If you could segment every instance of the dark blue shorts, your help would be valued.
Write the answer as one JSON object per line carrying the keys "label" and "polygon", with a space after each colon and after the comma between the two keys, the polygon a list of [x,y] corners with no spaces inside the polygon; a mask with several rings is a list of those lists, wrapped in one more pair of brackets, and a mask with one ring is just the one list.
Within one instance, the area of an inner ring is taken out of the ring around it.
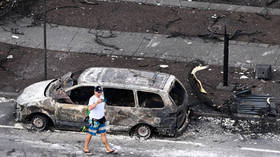
{"label": "dark blue shorts", "polygon": [[97,134],[106,133],[106,123],[101,124],[97,121],[94,121],[93,123],[90,121],[89,120],[90,126],[88,132],[89,133],[94,136]]}

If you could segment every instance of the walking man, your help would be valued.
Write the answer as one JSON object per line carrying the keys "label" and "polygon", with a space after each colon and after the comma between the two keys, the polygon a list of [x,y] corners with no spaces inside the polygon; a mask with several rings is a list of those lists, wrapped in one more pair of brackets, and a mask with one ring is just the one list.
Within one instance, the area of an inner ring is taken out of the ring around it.
{"label": "walking man", "polygon": [[105,104],[104,100],[104,96],[102,94],[103,91],[101,87],[97,85],[94,91],[94,95],[90,98],[88,105],[88,109],[90,112],[89,116],[89,120],[90,126],[87,134],[83,151],[89,155],[92,154],[90,151],[88,146],[91,140],[92,136],[94,136],[97,134],[101,134],[101,139],[105,146],[107,154],[108,153],[113,153],[116,151],[112,149],[109,146],[106,135],[106,122],[104,110]]}

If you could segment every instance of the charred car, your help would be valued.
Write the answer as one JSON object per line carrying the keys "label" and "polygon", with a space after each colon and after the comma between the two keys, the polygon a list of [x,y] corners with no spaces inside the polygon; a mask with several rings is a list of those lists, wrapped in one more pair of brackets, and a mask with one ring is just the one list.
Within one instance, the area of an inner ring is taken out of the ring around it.
{"label": "charred car", "polygon": [[78,77],[77,81],[73,80],[70,73],[59,79],[44,81],[33,84],[23,90],[21,94],[17,99],[17,110],[16,108],[17,121],[31,122],[34,128],[41,130],[45,129],[48,125],[52,125],[57,128],[68,129],[79,129],[84,122],[84,119],[87,114],[87,106],[89,98],[94,94],[94,88],[97,86],[102,86],[106,100],[106,118],[109,122],[108,131],[127,131],[136,133],[140,137],[149,138],[153,132],[160,134],[172,136],[181,133],[186,127],[188,123],[189,110],[188,103],[188,96],[186,91],[181,82],[172,75],[164,73],[143,71],[123,68],[113,68],[99,67],[97,68],[91,68],[87,69]]}

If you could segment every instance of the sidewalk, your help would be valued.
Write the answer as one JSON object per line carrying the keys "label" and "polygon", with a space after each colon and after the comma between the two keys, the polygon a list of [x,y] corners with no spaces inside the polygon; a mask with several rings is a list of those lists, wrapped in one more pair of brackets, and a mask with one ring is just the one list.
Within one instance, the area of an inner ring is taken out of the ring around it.
{"label": "sidewalk", "polygon": [[[114,32],[112,33],[117,37],[109,38],[98,38],[104,43],[108,45],[113,45],[114,48],[98,44],[95,40],[95,34],[106,36],[110,35],[110,31],[100,30],[91,30],[83,28],[53,25],[47,25],[47,46],[49,50],[65,51],[83,53],[88,53],[112,55],[119,55],[139,57],[148,57],[180,61],[190,61],[196,59],[200,59],[209,64],[217,64],[219,65],[223,63],[223,43],[219,42],[205,41],[199,38],[166,38],[167,35],[152,34],[146,33]],[[278,61],[280,54],[280,46],[278,45],[259,44],[235,41],[231,41],[229,49],[230,53],[229,58],[230,66],[241,66],[254,68],[256,64],[271,64],[276,69],[280,69],[280,61]],[[10,30],[15,27],[25,34],[23,35],[15,35],[0,28],[0,42],[19,45],[19,46],[35,48],[43,48],[43,27],[25,27],[31,24],[31,19],[25,18],[17,21],[16,25],[7,21],[5,25],[2,25],[5,29]]]}

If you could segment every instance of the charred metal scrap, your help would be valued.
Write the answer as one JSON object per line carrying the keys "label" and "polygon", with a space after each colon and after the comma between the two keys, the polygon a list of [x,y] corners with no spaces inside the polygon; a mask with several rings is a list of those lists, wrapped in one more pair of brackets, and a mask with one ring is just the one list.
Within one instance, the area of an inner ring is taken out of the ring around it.
{"label": "charred metal scrap", "polygon": [[277,99],[275,99],[275,97],[264,95],[256,95],[252,94],[251,89],[252,88],[247,88],[243,89],[237,90],[233,92],[231,97],[225,102],[220,110],[228,114],[231,118],[235,119],[252,120],[266,121],[272,123],[277,119],[277,116],[279,119],[279,104],[277,103]]}
{"label": "charred metal scrap", "polygon": [[206,91],[203,87],[202,82],[197,78],[195,74],[199,71],[207,68],[207,66],[195,66],[189,74],[188,79],[193,92],[201,102],[202,103],[207,105],[220,112],[221,113],[227,114],[228,117],[231,117],[235,119],[261,119],[269,117],[271,118],[279,116],[279,109],[277,109],[276,99],[274,97],[265,95],[253,95],[251,92],[251,88],[247,89],[245,89],[237,90],[233,92],[231,97],[230,97],[221,105],[217,106],[210,100],[209,96]]}
{"label": "charred metal scrap", "polygon": [[[120,48],[112,44],[105,43],[102,39],[101,41],[101,38],[113,38],[117,36],[113,34],[111,30],[110,31],[110,35],[108,36],[99,35],[97,32],[95,35],[95,42],[98,44],[103,46],[112,48],[116,50],[122,50]],[[89,29],[89,33],[92,33],[90,31]]]}
{"label": "charred metal scrap", "polygon": [[252,89],[247,89],[243,90],[234,94],[234,104],[236,107],[236,111],[232,111],[235,112],[238,114],[246,114],[264,116],[277,116],[278,111],[277,111],[275,103],[274,97],[261,95],[252,95],[251,90]]}
{"label": "charred metal scrap", "polygon": [[98,3],[96,2],[91,1],[87,0],[80,0],[80,3],[85,4],[94,5],[98,5]]}
{"label": "charred metal scrap", "polygon": [[207,97],[206,93],[207,93],[205,89],[203,87],[201,83],[198,78],[197,78],[195,74],[195,73],[200,70],[197,69],[200,69],[202,70],[208,67],[200,68],[195,68],[198,67],[202,67],[198,65],[200,64],[198,63],[193,63],[192,65],[188,65],[186,66],[190,66],[194,67],[190,70],[192,71],[187,72],[189,84],[192,90],[191,93],[192,93],[197,97],[200,102],[209,106],[213,106],[214,105],[212,101]]}
{"label": "charred metal scrap", "polygon": [[0,17],[4,15],[10,11],[13,7],[15,7],[18,2],[18,0],[1,0],[0,3]]}

